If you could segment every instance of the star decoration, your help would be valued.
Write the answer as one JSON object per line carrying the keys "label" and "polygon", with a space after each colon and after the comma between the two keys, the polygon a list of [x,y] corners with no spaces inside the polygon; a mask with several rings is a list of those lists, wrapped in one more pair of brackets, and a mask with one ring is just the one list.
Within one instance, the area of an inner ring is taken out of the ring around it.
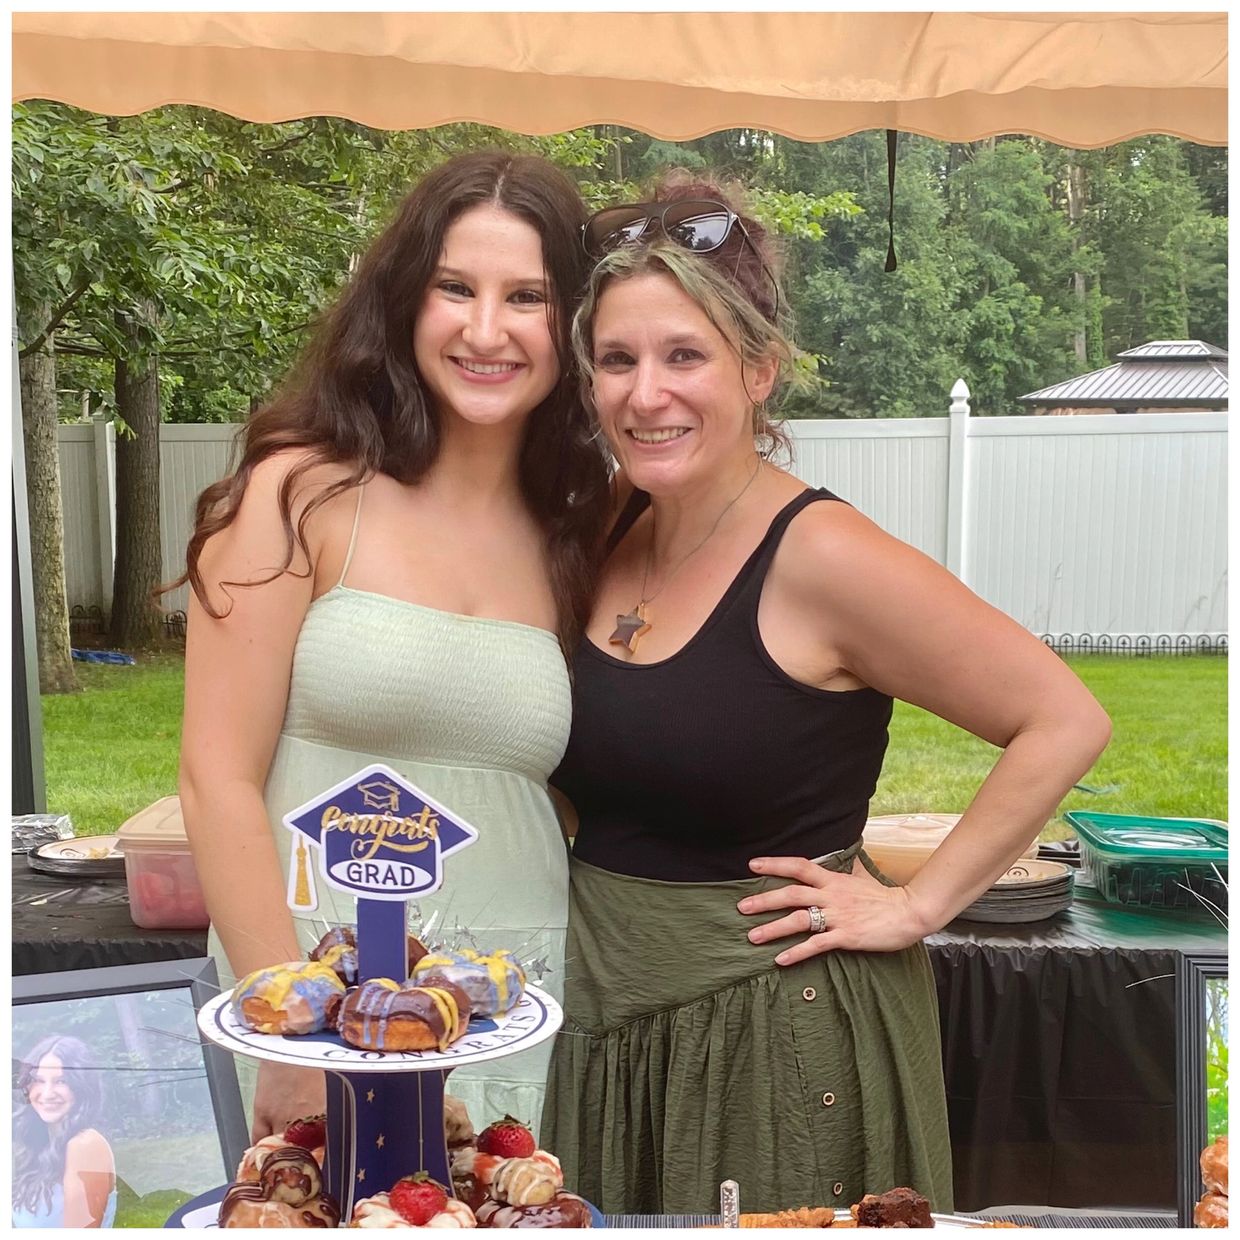
{"label": "star decoration", "polygon": [[369,1103],[373,1103],[375,1096],[375,1092],[373,1089],[369,1089],[366,1095],[366,1101]]}
{"label": "star decoration", "polygon": [[364,1182],[365,1178],[365,1168],[359,1170],[357,1174],[357,1182],[360,1183]]}
{"label": "star decoration", "polygon": [[541,982],[544,976],[552,971],[545,957],[539,957],[528,964],[527,971],[535,975],[538,981]]}
{"label": "star decoration", "polygon": [[378,1135],[376,1142],[376,1149],[382,1149],[385,1143],[385,1137],[382,1133]]}
{"label": "star decoration", "polygon": [[636,651],[638,641],[653,627],[645,620],[644,607],[640,602],[631,612],[625,615],[616,615],[617,627],[609,639],[610,644],[623,645],[632,653]]}

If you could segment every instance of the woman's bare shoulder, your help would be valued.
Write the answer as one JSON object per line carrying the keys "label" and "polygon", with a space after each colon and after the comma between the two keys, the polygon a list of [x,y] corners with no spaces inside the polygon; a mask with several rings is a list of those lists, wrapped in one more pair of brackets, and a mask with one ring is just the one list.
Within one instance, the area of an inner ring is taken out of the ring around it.
{"label": "woman's bare shoulder", "polygon": [[106,1138],[97,1130],[87,1128],[73,1135],[66,1144],[66,1162],[71,1163],[82,1169],[99,1170],[110,1170],[113,1164],[113,1155],[111,1147]]}

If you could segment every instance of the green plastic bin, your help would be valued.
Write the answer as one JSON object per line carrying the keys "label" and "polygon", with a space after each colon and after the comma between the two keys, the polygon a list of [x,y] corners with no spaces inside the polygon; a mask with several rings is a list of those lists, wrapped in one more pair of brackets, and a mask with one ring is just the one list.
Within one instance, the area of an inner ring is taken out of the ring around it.
{"label": "green plastic bin", "polygon": [[1083,870],[1094,887],[1109,903],[1158,909],[1184,909],[1209,915],[1207,901],[1227,913],[1228,824],[1215,820],[1164,818],[1070,811],[1063,816],[1075,830],[1080,841]]}

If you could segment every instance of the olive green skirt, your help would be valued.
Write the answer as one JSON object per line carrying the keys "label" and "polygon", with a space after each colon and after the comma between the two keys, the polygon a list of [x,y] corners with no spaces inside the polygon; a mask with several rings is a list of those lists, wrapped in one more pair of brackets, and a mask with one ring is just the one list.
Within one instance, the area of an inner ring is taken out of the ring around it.
{"label": "olive green skirt", "polygon": [[[561,1158],[567,1183],[606,1213],[717,1213],[721,1180],[737,1180],[743,1210],[765,1211],[809,1205],[845,1207],[866,1194],[909,1185],[927,1196],[937,1212],[952,1210],[951,1163],[936,995],[928,954],[922,944],[894,953],[830,952],[789,967],[774,966],[772,957],[795,940],[753,946],[745,935],[758,920],[737,912],[737,900],[787,882],[769,877],[731,882],[671,883],[613,874],[574,859],[571,863],[564,1024],[552,1053],[542,1143]],[[849,869],[856,847],[820,860],[833,871]]]}

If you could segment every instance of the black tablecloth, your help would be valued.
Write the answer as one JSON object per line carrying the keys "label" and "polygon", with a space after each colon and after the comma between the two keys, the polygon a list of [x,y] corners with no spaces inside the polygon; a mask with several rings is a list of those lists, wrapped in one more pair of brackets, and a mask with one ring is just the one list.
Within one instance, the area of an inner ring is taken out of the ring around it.
{"label": "black tablecloth", "polygon": [[1210,918],[1131,911],[1105,903],[1078,881],[1073,908],[1051,920],[1016,927],[955,922],[928,941],[937,984],[954,1163],[955,1206],[966,1213],[1000,1202],[1077,1207],[1104,1205],[1175,1209],[1175,958],[1182,952],[1226,951],[1226,931]]}
{"label": "black tablecloth", "polygon": [[206,931],[146,930],[135,926],[130,919],[126,885],[124,879],[87,883],[31,872],[22,854],[12,856],[12,933],[13,975],[21,975],[199,957],[206,955]]}
{"label": "black tablecloth", "polygon": [[[937,981],[955,1172],[956,1209],[969,1213],[1002,1202],[1061,1206],[1176,1207],[1174,970],[1178,952],[1226,951],[1226,934],[1216,922],[1192,917],[1137,913],[1101,903],[1079,884],[1073,909],[1050,921],[1010,927],[956,922],[927,941]],[[13,884],[13,970],[16,975],[205,955],[205,932],[141,931],[129,921],[124,882],[80,886],[33,874],[15,857]]]}

